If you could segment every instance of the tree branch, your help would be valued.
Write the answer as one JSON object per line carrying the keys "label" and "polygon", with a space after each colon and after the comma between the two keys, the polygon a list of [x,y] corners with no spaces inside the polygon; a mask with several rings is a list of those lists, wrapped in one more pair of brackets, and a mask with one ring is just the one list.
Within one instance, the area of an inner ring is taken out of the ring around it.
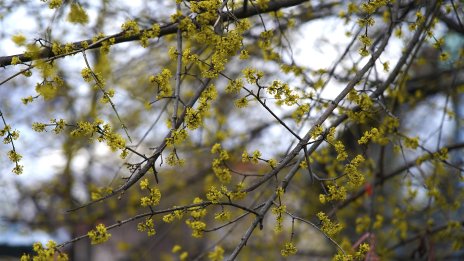
{"label": "tree branch", "polygon": [[[417,165],[416,161],[419,157],[409,162],[388,174],[383,176],[376,181],[373,185],[376,186],[380,186],[388,180],[395,177],[399,175],[405,171],[416,166]],[[332,216],[338,211],[346,207],[353,202],[364,195],[368,189],[364,187],[347,199],[336,206],[330,211],[328,215]],[[447,152],[459,149],[464,148],[464,143],[461,143],[441,148],[445,148],[449,151]],[[435,151],[439,153],[439,150]],[[376,173],[375,176],[379,176]]]}
{"label": "tree branch", "polygon": [[[254,16],[258,14],[265,13],[274,12],[280,9],[299,5],[310,0],[288,0],[286,1],[273,1],[269,3],[267,9],[255,8],[247,8],[246,10],[240,8],[230,13],[225,12],[220,15],[223,22],[227,22],[237,18],[242,19]],[[23,63],[35,60],[58,57],[57,55],[52,52],[51,47],[45,47],[38,52],[39,53],[29,54],[25,53],[14,55],[0,57],[0,67],[10,66],[13,57],[18,57]],[[133,35],[127,37],[123,31],[106,37],[108,39],[113,38],[115,44],[139,40],[143,33],[146,32],[151,31],[151,29],[140,30],[140,33]],[[74,50],[78,52],[90,49],[95,49],[102,46],[103,42],[94,43],[93,39],[88,39],[72,43]],[[178,22],[164,25],[160,27],[160,31],[158,37],[162,37],[168,35],[177,33],[178,27]],[[331,8],[334,6],[339,4],[339,2],[332,2],[317,6],[321,9]],[[87,48],[83,48],[83,46],[90,46]],[[65,56],[59,56],[60,58]]]}
{"label": "tree branch", "polygon": [[[186,114],[187,108],[193,107],[194,105],[208,85],[211,80],[212,79],[208,79],[197,91],[185,108],[184,110],[178,119],[176,124],[169,132],[163,140],[161,144],[156,148],[152,155],[148,160],[146,164],[136,173],[132,174],[130,178],[121,186],[110,194],[99,199],[90,202],[75,208],[69,210],[66,212],[71,212],[80,209],[109,198],[122,193],[131,187],[147,173],[152,167],[155,163],[166,147],[167,143],[167,139],[170,138],[174,131],[180,127],[184,120]],[[157,180],[157,178],[155,172],[155,176]]]}

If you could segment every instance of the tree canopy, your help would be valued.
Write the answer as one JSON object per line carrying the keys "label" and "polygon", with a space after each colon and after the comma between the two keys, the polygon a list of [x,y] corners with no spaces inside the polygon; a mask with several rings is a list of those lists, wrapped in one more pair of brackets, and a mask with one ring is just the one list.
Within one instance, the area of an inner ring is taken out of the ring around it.
{"label": "tree canopy", "polygon": [[37,242],[20,260],[124,260],[279,260],[283,257],[292,260],[390,260],[436,259],[461,260],[464,256],[463,158],[464,80],[464,3],[460,1],[385,0],[341,1],[271,0],[64,1],[60,0],[22,1],[0,1],[1,34],[0,61],[0,134],[4,144],[0,145],[3,199],[2,224],[21,224],[31,230],[40,229],[54,235],[63,230],[65,236],[47,243]]}

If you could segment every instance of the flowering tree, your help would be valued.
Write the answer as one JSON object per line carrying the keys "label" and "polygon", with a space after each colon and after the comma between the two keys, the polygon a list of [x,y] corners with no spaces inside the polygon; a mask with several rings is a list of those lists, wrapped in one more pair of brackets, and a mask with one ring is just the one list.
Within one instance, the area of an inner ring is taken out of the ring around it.
{"label": "flowering tree", "polygon": [[80,1],[44,0],[40,3],[16,1],[2,3],[4,21],[10,21],[16,13],[28,12],[37,26],[17,24],[14,33],[3,28],[19,52],[0,57],[2,72],[0,82],[0,134],[4,139],[1,162],[13,172],[5,184],[18,195],[2,215],[7,222],[22,222],[31,227],[50,230],[65,228],[70,240],[43,245],[38,243],[22,259],[76,259],[88,260],[107,245],[120,256],[149,260],[155,247],[159,259],[203,260],[233,260],[237,258],[316,257],[339,260],[370,260],[400,258],[458,258],[463,256],[462,183],[462,99],[464,48],[463,3],[455,1],[374,0],[364,1],[247,0],[142,1],[128,6],[122,1]]}

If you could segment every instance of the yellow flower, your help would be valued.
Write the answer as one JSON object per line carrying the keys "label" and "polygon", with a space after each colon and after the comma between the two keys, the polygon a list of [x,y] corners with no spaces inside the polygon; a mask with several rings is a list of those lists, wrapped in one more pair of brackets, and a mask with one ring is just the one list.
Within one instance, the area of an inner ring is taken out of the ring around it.
{"label": "yellow flower", "polygon": [[296,254],[297,250],[297,249],[293,244],[292,242],[287,242],[284,244],[284,248],[281,251],[281,255],[285,257]]}
{"label": "yellow flower", "polygon": [[25,36],[21,34],[17,34],[17,35],[12,36],[12,40],[15,44],[19,46],[23,46],[24,45],[26,41],[26,37]]}
{"label": "yellow flower", "polygon": [[227,85],[225,91],[226,89],[226,93],[238,93],[242,89],[244,85],[243,80],[239,78],[239,79],[234,80],[230,80]]}
{"label": "yellow flower", "polygon": [[99,244],[107,241],[111,236],[112,235],[108,233],[106,227],[102,224],[100,224],[96,226],[96,230],[93,230],[89,231],[87,235],[88,235],[91,240],[91,244]]}
{"label": "yellow flower", "polygon": [[206,227],[206,225],[204,222],[196,220],[192,220],[188,219],[187,221],[186,219],[186,223],[192,230],[192,236],[198,238],[202,237],[203,235],[203,233]]}
{"label": "yellow flower", "polygon": [[13,65],[15,65],[21,63],[21,61],[18,56],[14,56],[13,58],[12,56],[11,63]]}
{"label": "yellow flower", "polygon": [[127,21],[121,25],[121,29],[124,31],[125,31],[125,35],[128,36],[136,35],[136,34],[140,33],[140,28],[136,21],[134,20],[129,20]]}
{"label": "yellow flower", "polygon": [[252,155],[251,160],[252,163],[257,164],[259,159],[260,159],[261,155],[261,152],[257,150],[255,150]]}
{"label": "yellow flower", "polygon": [[243,108],[248,106],[248,102],[249,102],[247,98],[245,97],[238,99],[234,101],[235,106],[239,108]]}
{"label": "yellow flower", "polygon": [[171,249],[172,253],[180,252],[179,251],[183,248],[179,245],[175,245],[172,249],[172,251]]}
{"label": "yellow flower", "polygon": [[224,253],[224,249],[222,247],[218,246],[216,246],[212,252],[209,252],[208,257],[211,261],[220,261],[224,259],[223,255]]}
{"label": "yellow flower", "polygon": [[[50,9],[54,9],[59,8],[62,4],[62,0],[49,0],[49,7]],[[44,0],[42,1],[46,2]]]}
{"label": "yellow flower", "polygon": [[229,211],[221,211],[223,212],[216,213],[214,218],[217,220],[224,221],[226,221],[230,220],[231,214]]}
{"label": "yellow flower", "polygon": [[[155,206],[159,204],[161,197],[161,193],[159,189],[155,188],[154,189],[150,189],[149,188],[150,192],[149,196],[143,197],[141,199],[141,206],[145,207],[148,206]],[[142,187],[142,184],[141,185]]]}
{"label": "yellow flower", "polygon": [[382,62],[383,68],[383,70],[386,72],[388,72],[390,67],[389,66],[389,62],[388,61],[383,63]]}
{"label": "yellow flower", "polygon": [[322,231],[328,235],[330,237],[332,237],[343,229],[343,226],[340,224],[334,223],[329,219],[327,215],[322,212],[319,212],[317,215],[320,220],[321,220],[322,224]]}
{"label": "yellow flower", "polygon": [[70,11],[68,15],[67,20],[71,22],[72,23],[84,24],[88,23],[88,16],[86,12],[82,7],[82,6],[76,3],[72,3],[71,6]]}
{"label": "yellow flower", "polygon": [[150,236],[152,236],[156,234],[156,232],[154,228],[154,223],[152,218],[146,218],[145,222],[142,222],[137,225],[137,229],[140,231],[147,231],[147,235]]}
{"label": "yellow flower", "polygon": [[140,181],[140,188],[143,190],[148,188],[149,184],[148,178],[147,180],[146,178]]}
{"label": "yellow flower", "polygon": [[313,131],[312,130],[311,137],[312,139],[316,139],[318,137],[323,134],[324,130],[322,126],[321,125],[317,125],[317,127],[316,125]]}

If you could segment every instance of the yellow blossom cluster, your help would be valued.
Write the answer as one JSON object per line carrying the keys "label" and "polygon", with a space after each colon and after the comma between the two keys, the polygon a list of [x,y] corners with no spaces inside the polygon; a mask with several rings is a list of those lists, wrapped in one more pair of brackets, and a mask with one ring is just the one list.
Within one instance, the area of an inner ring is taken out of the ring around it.
{"label": "yellow blossom cluster", "polygon": [[[339,140],[337,140],[335,139],[335,135],[336,129],[333,127],[332,126],[329,130],[329,131],[326,136],[326,138],[327,142],[333,146],[337,154],[337,161],[343,161],[347,159],[348,158],[348,154],[345,149],[345,145]],[[319,132],[321,131],[319,128]]]}
{"label": "yellow blossom cluster", "polygon": [[353,102],[360,107],[361,110],[357,111],[351,110],[346,111],[347,114],[350,119],[356,122],[361,123],[366,123],[367,119],[372,116],[373,112],[372,107],[373,109],[373,102],[371,98],[365,93],[360,94],[359,96],[356,90],[352,90],[348,95],[347,99]]}
{"label": "yellow blossom cluster", "polygon": [[63,3],[62,0],[40,0],[43,2],[48,2],[48,5],[50,9],[54,9],[59,8],[62,4]]}
{"label": "yellow blossom cluster", "polygon": [[273,31],[268,30],[260,33],[258,44],[259,47],[264,50],[271,47],[271,42],[273,35]]}
{"label": "yellow blossom cluster", "polygon": [[442,161],[448,159],[448,152],[447,148],[443,148],[438,151],[439,152],[432,153],[428,153],[418,157],[416,160],[416,165],[420,165],[424,162],[431,159]]}
{"label": "yellow blossom cluster", "polygon": [[382,129],[380,129],[380,130],[374,127],[369,131],[365,131],[362,137],[358,140],[358,144],[366,144],[371,140],[376,143],[381,145],[385,145],[389,143],[389,139],[386,136]]}
{"label": "yellow blossom cluster", "polygon": [[[199,62],[199,56],[196,54],[192,52],[191,48],[186,48],[183,50],[182,57],[182,61],[186,63],[195,63]],[[173,48],[169,50],[174,53],[171,54],[173,55],[177,55],[178,53],[176,52],[178,51]],[[172,55],[171,58],[173,58]]]}
{"label": "yellow blossom cluster", "polygon": [[226,195],[232,200],[240,200],[245,198],[246,194],[247,193],[242,190],[246,187],[245,186],[244,182],[240,182],[236,184],[234,190],[229,192],[226,192]]}
{"label": "yellow blossom cluster", "polygon": [[305,115],[309,112],[310,106],[309,104],[305,103],[306,104],[299,105],[296,110],[292,113],[292,118],[295,119],[296,123],[300,123],[302,120],[304,115]]}
{"label": "yellow blossom cluster", "polygon": [[144,30],[141,35],[140,38],[140,42],[141,46],[145,48],[148,47],[149,41],[149,39],[155,38],[159,35],[160,31],[160,27],[159,24],[153,24],[150,30]]}
{"label": "yellow blossom cluster", "polygon": [[79,49],[78,46],[77,46],[72,43],[68,43],[64,44],[64,45],[56,41],[53,41],[52,46],[52,51],[54,55],[61,55],[73,52],[74,51]]}
{"label": "yellow blossom cluster", "polygon": [[274,214],[276,217],[276,223],[274,227],[274,229],[275,233],[279,233],[282,232],[283,226],[283,215],[284,215],[286,210],[286,206],[285,205],[281,205],[277,207],[273,207],[271,210],[273,215]]}
{"label": "yellow blossom cluster", "polygon": [[[110,46],[114,45],[116,40],[114,37],[113,37],[103,41],[101,43],[100,52],[103,54],[108,54],[110,49]],[[104,35],[100,33],[92,38],[92,41],[95,42],[105,37]],[[87,48],[87,43],[84,43],[82,47],[85,49]]]}
{"label": "yellow blossom cluster", "polygon": [[230,220],[231,216],[231,212],[226,210],[222,210],[222,211],[215,214],[214,218],[217,220],[223,221],[227,221]]}
{"label": "yellow blossom cluster", "polygon": [[324,128],[320,125],[316,125],[311,133],[311,138],[314,139],[315,139],[324,134]]}
{"label": "yellow blossom cluster", "polygon": [[356,233],[360,234],[361,233],[367,231],[369,228],[369,224],[370,226],[371,221],[370,217],[366,215],[359,217],[357,217],[355,221],[356,225]]}
{"label": "yellow blossom cluster", "polygon": [[[3,143],[6,144],[12,143],[14,141],[12,140],[17,140],[19,137],[19,131],[15,130],[12,130],[11,126],[9,125],[5,125],[3,129],[0,129],[0,135],[1,137],[5,136],[4,140],[3,138]],[[1,113],[0,115],[1,117]]]}
{"label": "yellow blossom cluster", "polygon": [[[186,222],[187,226],[191,228],[192,230],[192,236],[198,238],[202,237],[203,233],[206,228],[206,223],[200,220],[206,215],[207,212],[204,206],[199,206],[197,207],[192,207],[188,209],[192,218],[191,219],[187,219]],[[202,198],[196,197],[193,202],[195,204],[199,204],[203,202]]]}
{"label": "yellow blossom cluster", "polygon": [[[286,212],[286,205],[281,204],[278,206],[276,206],[271,209],[272,215],[273,213],[276,217],[276,223],[274,227],[274,231],[275,233],[279,233],[282,231],[283,227],[283,219],[284,215]],[[284,193],[284,191],[282,187],[279,187],[275,192],[279,200],[280,203],[281,201],[281,199]]]}
{"label": "yellow blossom cluster", "polygon": [[226,93],[236,93],[240,92],[240,91],[244,86],[243,80],[239,78],[239,79],[234,80],[230,80],[227,85],[225,91],[226,89]]}
{"label": "yellow blossom cluster", "polygon": [[[4,128],[0,129],[0,137],[4,137],[3,139],[3,143],[6,144],[11,144],[12,146],[12,150],[8,151],[7,154],[9,160],[15,164],[15,166],[12,170],[13,173],[17,175],[22,174],[23,170],[23,166],[19,164],[20,159],[21,161],[22,156],[16,150],[13,141],[18,139],[19,137],[19,131],[15,130],[12,130],[11,126],[6,124]],[[0,118],[1,116],[4,122],[3,115],[0,111]]]}
{"label": "yellow blossom cluster", "polygon": [[[201,218],[205,216],[207,212],[205,208],[200,206],[201,207],[194,207],[187,209],[190,211],[190,215],[194,218],[197,219]],[[196,197],[193,201],[194,204],[199,204],[203,202],[202,198]]]}
{"label": "yellow blossom cluster", "polygon": [[249,58],[249,52],[246,50],[244,49],[240,51],[240,53],[239,57],[241,60],[245,60]]}
{"label": "yellow blossom cluster", "polygon": [[211,153],[216,154],[218,154],[218,157],[214,158],[212,163],[212,167],[213,171],[218,179],[219,179],[221,183],[229,183],[232,177],[230,171],[223,163],[225,161],[229,159],[230,157],[227,151],[223,149],[219,143],[217,143],[211,148]]}
{"label": "yellow blossom cluster", "polygon": [[17,35],[13,35],[11,39],[12,39],[12,40],[16,45],[21,46],[25,45],[26,41],[27,40],[25,36],[21,34],[15,34]]}
{"label": "yellow blossom cluster", "polygon": [[277,165],[278,164],[276,159],[271,158],[271,159],[268,160],[268,163],[271,168],[275,168]]}
{"label": "yellow blossom cluster", "polygon": [[224,195],[223,191],[218,189],[214,186],[211,186],[207,192],[206,194],[206,198],[214,204],[217,204],[224,196]]}
{"label": "yellow blossom cluster", "polygon": [[36,92],[42,96],[45,100],[49,100],[54,98],[56,95],[58,91],[59,87],[62,87],[64,83],[62,79],[58,76],[54,76],[52,80],[44,80],[43,82],[39,83],[36,84],[36,89],[35,87]]}
{"label": "yellow blossom cluster", "polygon": [[281,56],[277,51],[276,53],[275,48],[273,48],[271,44],[274,36],[273,31],[266,30],[262,32],[261,31],[258,41],[258,46],[259,46],[262,53],[263,59],[266,60],[272,61],[281,62]]}
{"label": "yellow blossom cluster", "polygon": [[14,56],[13,58],[12,56],[11,63],[12,65],[16,65],[21,63],[21,61],[19,57],[18,56]]}
{"label": "yellow blossom cluster", "polygon": [[[222,21],[218,15],[218,9],[223,2],[216,0],[208,0],[204,1],[190,2],[191,10],[194,14],[194,18],[188,17],[184,17],[179,12],[171,19],[175,21],[180,20],[179,26],[186,38],[210,47],[213,51],[212,55],[203,60],[195,56],[188,60],[195,63],[200,69],[202,76],[206,78],[216,78],[223,69],[230,58],[238,53],[242,48],[243,33],[250,27],[250,23],[246,20],[236,21],[233,29],[227,28],[226,32],[220,32],[215,28],[222,28]],[[217,25],[214,29],[210,27]]]}
{"label": "yellow blossom cluster", "polygon": [[158,89],[157,90],[157,99],[171,96],[173,91],[170,82],[171,77],[172,79],[172,74],[170,70],[166,68],[164,68],[158,75],[150,76],[149,81],[152,83],[156,83]]}
{"label": "yellow blossom cluster", "polygon": [[166,158],[166,163],[171,166],[183,166],[185,164],[185,160],[180,158],[179,157],[175,149],[171,150],[171,151]]}
{"label": "yellow blossom cluster", "polygon": [[285,257],[292,255],[295,255],[297,251],[297,249],[294,245],[293,242],[287,242],[284,244],[284,248],[281,250],[281,254],[284,258]]}
{"label": "yellow blossom cluster", "polygon": [[368,35],[368,27],[374,25],[375,21],[372,16],[380,7],[386,6],[389,0],[370,0],[361,4],[361,9],[367,16],[358,19],[358,24],[362,27],[366,27],[365,33],[359,37],[359,39],[362,45],[359,50],[359,54],[363,57],[369,55],[368,47],[372,45],[372,39]]}
{"label": "yellow blossom cluster", "polygon": [[45,247],[40,243],[38,242],[33,244],[33,251],[35,252],[32,257],[28,254],[23,254],[20,259],[21,261],[52,260],[62,261],[66,261],[68,260],[68,256],[64,253],[59,251],[57,247],[57,245],[54,241],[50,240],[46,245]]}
{"label": "yellow blossom cluster", "polygon": [[166,145],[171,148],[181,144],[186,140],[188,136],[188,132],[184,129],[176,129],[178,130],[173,130],[170,137],[166,139]]}
{"label": "yellow blossom cluster", "polygon": [[249,102],[249,101],[246,96],[235,100],[234,103],[237,108],[244,108],[248,106]]}
{"label": "yellow blossom cluster", "polygon": [[72,3],[71,6],[70,11],[68,15],[67,20],[71,22],[71,23],[84,24],[88,23],[88,16],[86,12],[79,3]]}
{"label": "yellow blossom cluster", "polygon": [[365,161],[364,157],[361,155],[357,155],[356,157],[352,159],[350,163],[346,164],[344,168],[344,174],[347,176],[348,180],[348,185],[352,188],[359,188],[364,182],[364,176],[358,169],[361,163]]}
{"label": "yellow blossom cluster", "polygon": [[225,258],[223,256],[224,252],[224,249],[220,246],[216,246],[213,251],[209,252],[208,255],[209,260],[214,261],[221,261]]}
{"label": "yellow blossom cluster", "polygon": [[416,149],[419,145],[419,136],[418,138],[417,136],[413,138],[409,137],[404,137],[404,142],[406,147],[412,149]]}
{"label": "yellow blossom cluster", "polygon": [[375,19],[370,16],[363,18],[359,18],[358,21],[359,26],[361,27],[372,26],[375,24]]}
{"label": "yellow blossom cluster", "polygon": [[154,223],[152,218],[146,218],[144,222],[142,222],[138,223],[137,227],[138,231],[142,231],[140,232],[146,231],[148,236],[152,236],[156,234],[156,232],[154,228]]}
{"label": "yellow blossom cluster", "polygon": [[98,224],[96,227],[96,229],[94,230],[89,231],[87,234],[91,241],[91,244],[98,244],[106,242],[111,236],[111,234],[107,232],[107,231],[106,227],[102,224]]}
{"label": "yellow blossom cluster", "polygon": [[184,212],[185,211],[179,210],[178,210],[173,211],[173,212],[163,216],[163,218],[162,218],[165,223],[170,223],[177,219],[179,220],[183,218]]}
{"label": "yellow blossom cluster", "polygon": [[54,128],[53,130],[55,134],[58,134],[63,131],[65,126],[67,126],[67,124],[65,120],[63,119],[58,119],[60,120],[55,119],[51,119],[50,122],[52,123],[48,124],[47,124],[36,122],[32,124],[32,129],[37,132],[42,132],[46,131],[46,127],[50,126],[54,126]]}
{"label": "yellow blossom cluster", "polygon": [[276,104],[281,105],[286,104],[284,105],[290,106],[296,104],[296,103],[300,97],[292,91],[289,85],[285,83],[281,83],[283,82],[276,80],[272,82],[272,83],[268,88],[267,90],[269,94],[273,95],[276,100]]}
{"label": "yellow blossom cluster", "polygon": [[268,8],[268,3],[269,5],[270,0],[257,0],[256,3],[256,4],[259,8],[264,10]]}
{"label": "yellow blossom cluster", "polygon": [[382,63],[382,64],[384,72],[389,72],[390,68],[389,62],[387,61],[385,62]]}
{"label": "yellow blossom cluster", "polygon": [[394,209],[393,213],[393,217],[392,221],[391,221],[394,227],[394,231],[399,233],[399,237],[403,240],[407,238],[408,227],[408,223],[406,220],[406,215],[405,211],[404,211],[397,207],[397,208]]}
{"label": "yellow blossom cluster", "polygon": [[121,28],[124,32],[126,37],[133,36],[139,34],[141,30],[139,25],[138,25],[137,21],[133,20],[128,20],[121,25]]}
{"label": "yellow blossom cluster", "polygon": [[179,257],[180,261],[184,261],[187,260],[188,256],[188,252],[186,251],[182,251],[181,253],[182,247],[180,245],[177,245],[173,246],[173,247],[171,251],[173,253],[180,253]]}
{"label": "yellow blossom cluster", "polygon": [[71,136],[77,137],[82,136],[91,136],[99,131],[99,125],[103,124],[103,121],[99,119],[98,119],[93,122],[79,121],[77,124],[77,128],[76,128],[71,132]]}
{"label": "yellow blossom cluster", "polygon": [[347,10],[341,10],[338,15],[340,18],[344,18],[345,20],[345,24],[347,24],[349,22],[352,15],[359,12],[359,10],[358,5],[357,5],[353,2],[349,2],[347,6]]}
{"label": "yellow blossom cluster", "polygon": [[391,0],[370,0],[366,2],[363,2],[361,5],[361,10],[366,13],[370,15],[371,15],[377,11],[380,8],[387,5]]}
{"label": "yellow blossom cluster", "polygon": [[206,223],[205,223],[202,221],[197,220],[193,220],[187,219],[186,222],[187,226],[189,226],[192,230],[192,236],[196,238],[201,238],[206,227]]}
{"label": "yellow blossom cluster", "polygon": [[240,191],[244,188],[244,184],[241,182],[235,185],[235,189],[232,191],[228,190],[226,186],[221,186],[220,190],[214,186],[211,186],[208,190],[206,194],[207,199],[213,203],[214,204],[220,203],[218,202],[225,197],[230,200],[239,200],[244,198],[246,194],[247,193]]}
{"label": "yellow blossom cluster", "polygon": [[26,105],[33,102],[36,97],[29,96],[27,97],[21,98],[22,103],[25,105]]}
{"label": "yellow blossom cluster", "polygon": [[245,162],[250,162],[254,164],[258,164],[259,160],[261,160],[261,152],[258,150],[253,151],[252,155],[248,154],[247,150],[244,150],[242,154],[242,162],[247,163]]}
{"label": "yellow blossom cluster", "polygon": [[217,20],[218,16],[218,10],[222,3],[222,1],[216,0],[206,0],[202,1],[194,1],[190,3],[190,10],[198,15],[195,18],[198,23],[203,26],[205,26],[209,25],[213,23]]}
{"label": "yellow blossom cluster", "polygon": [[365,257],[370,248],[368,244],[367,243],[363,243],[359,245],[358,251],[354,252],[354,254],[342,253],[338,253],[334,256],[333,260],[336,261],[352,261],[357,260],[362,261],[360,260],[365,260]]}
{"label": "yellow blossom cluster", "polygon": [[[79,121],[75,127],[70,134],[73,137],[88,137],[92,141],[96,136],[96,140],[100,142],[105,142],[109,146],[112,151],[121,150],[120,158],[124,158],[127,156],[128,152],[126,148],[126,142],[124,138],[119,134],[114,132],[110,124],[104,124],[103,120],[97,119],[93,122],[83,121]],[[64,121],[56,124],[55,132],[58,132],[57,127],[60,132],[62,126],[66,123]],[[37,130],[43,130],[44,125],[37,124],[33,127]]]}
{"label": "yellow blossom cluster", "polygon": [[201,95],[199,99],[197,108],[190,107],[186,109],[185,121],[186,127],[191,130],[194,130],[200,127],[203,123],[203,119],[209,112],[210,105],[211,101],[217,98],[217,92],[215,86],[211,84],[211,85],[207,87]]}
{"label": "yellow blossom cluster", "polygon": [[317,215],[320,220],[322,224],[322,228],[321,226],[322,231],[330,237],[332,237],[342,230],[343,228],[343,226],[341,224],[332,222],[326,214],[322,212],[319,212]]}
{"label": "yellow blossom cluster", "polygon": [[321,194],[319,195],[319,199],[322,204],[324,204],[328,202],[338,200],[342,201],[346,199],[347,193],[346,188],[342,186],[332,185],[328,185],[327,187],[328,191],[327,195]]}
{"label": "yellow blossom cluster", "polygon": [[281,67],[281,71],[287,74],[292,73],[296,76],[298,76],[302,75],[304,71],[304,67],[296,65],[282,64],[281,63],[280,69]]}
{"label": "yellow blossom cluster", "polygon": [[94,187],[92,185],[91,190],[91,199],[93,200],[97,200],[103,197],[103,196],[111,194],[113,191],[111,187],[98,187],[100,188]]}
{"label": "yellow blossom cluster", "polygon": [[159,189],[157,188],[150,188],[149,185],[148,179],[145,179],[140,182],[140,188],[143,190],[148,190],[149,194],[148,196],[143,196],[140,201],[142,206],[144,207],[151,206],[149,207],[158,205],[161,199],[161,193]]}
{"label": "yellow blossom cluster", "polygon": [[[356,220],[356,232],[359,234],[366,232],[370,229],[370,225],[372,221],[370,217],[366,215],[365,216],[357,217]],[[385,218],[381,215],[377,214],[375,218],[374,222],[372,225],[373,228],[376,229],[380,228],[382,226],[384,219]]]}
{"label": "yellow blossom cluster", "polygon": [[87,67],[86,66],[83,70],[82,68],[81,74],[82,78],[87,82],[90,82],[93,78],[93,73],[91,69]]}

